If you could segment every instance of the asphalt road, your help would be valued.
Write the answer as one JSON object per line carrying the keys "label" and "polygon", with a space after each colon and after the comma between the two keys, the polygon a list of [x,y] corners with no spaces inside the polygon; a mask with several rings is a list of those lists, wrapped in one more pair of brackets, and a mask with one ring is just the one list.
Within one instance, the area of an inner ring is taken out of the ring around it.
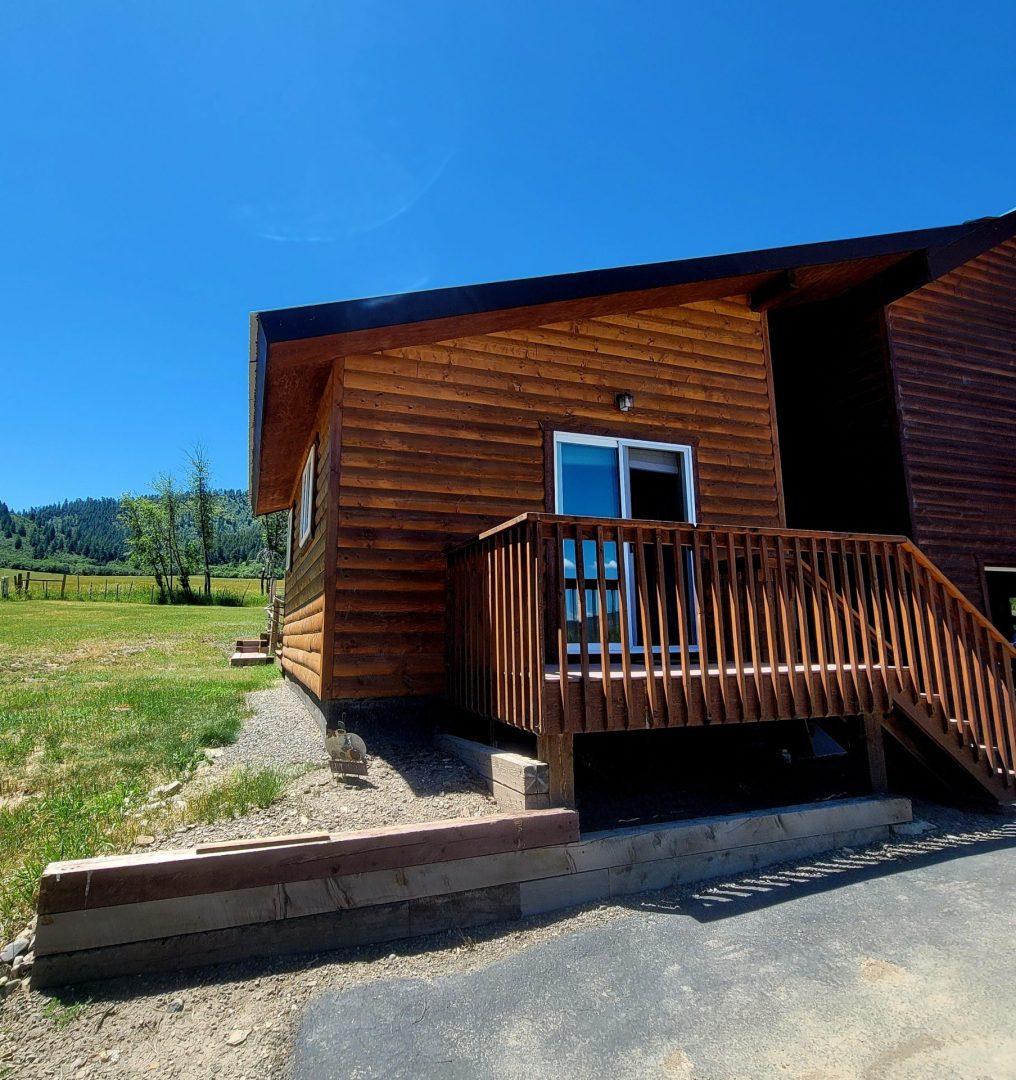
{"label": "asphalt road", "polygon": [[831,1080],[1016,1079],[1016,828],[1007,841],[964,846],[908,861],[829,872],[802,869],[738,879],[732,886],[656,894],[596,928],[563,934],[480,970],[434,980],[391,980],[322,995],[307,1007],[295,1045],[294,1080],[342,1078],[627,1078]]}

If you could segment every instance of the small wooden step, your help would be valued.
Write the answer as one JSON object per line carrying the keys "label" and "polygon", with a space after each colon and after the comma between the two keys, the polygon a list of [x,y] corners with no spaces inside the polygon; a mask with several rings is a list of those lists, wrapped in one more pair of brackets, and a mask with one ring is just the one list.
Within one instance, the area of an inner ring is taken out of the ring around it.
{"label": "small wooden step", "polygon": [[254,666],[274,663],[274,657],[267,653],[255,652],[245,652],[237,651],[230,657],[230,666]]}

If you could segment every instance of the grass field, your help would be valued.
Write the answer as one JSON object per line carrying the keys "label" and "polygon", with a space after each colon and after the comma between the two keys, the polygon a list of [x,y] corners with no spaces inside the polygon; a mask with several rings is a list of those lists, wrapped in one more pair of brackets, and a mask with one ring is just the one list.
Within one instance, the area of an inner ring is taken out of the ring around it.
{"label": "grass field", "polygon": [[[67,574],[66,599],[150,603],[155,589],[154,577],[139,575],[83,575]],[[244,606],[264,606],[266,598],[261,592],[259,578],[226,578],[212,576],[211,583],[213,594],[225,593],[238,598]],[[34,598],[42,598],[45,592],[43,581],[49,581],[48,594],[54,598],[59,595],[61,575],[48,572],[0,568],[0,577],[9,576],[12,593],[16,574],[31,574],[30,594]],[[192,580],[192,587],[196,590],[203,588],[203,577],[199,575]],[[283,586],[280,581],[278,588],[281,596]]]}
{"label": "grass field", "polygon": [[[262,614],[252,608],[157,606],[103,603],[0,603],[0,941],[6,941],[31,916],[40,872],[47,862],[122,850],[131,845],[140,825],[130,813],[154,784],[185,774],[202,755],[202,748],[234,740],[245,715],[244,693],[270,684],[279,677],[275,667],[230,668],[227,661],[236,637],[255,635],[262,627]],[[233,777],[219,799],[206,800],[211,812],[231,813],[236,798],[271,799],[272,778]]]}

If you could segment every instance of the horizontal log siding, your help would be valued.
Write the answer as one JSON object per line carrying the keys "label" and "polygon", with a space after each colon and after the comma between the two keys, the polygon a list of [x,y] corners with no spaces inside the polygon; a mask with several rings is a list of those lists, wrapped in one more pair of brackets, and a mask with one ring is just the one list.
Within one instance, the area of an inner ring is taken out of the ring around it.
{"label": "horizontal log siding", "polygon": [[315,425],[315,435],[317,439],[314,520],[311,535],[302,547],[298,548],[299,498],[303,467],[310,444],[304,450],[298,462],[292,528],[292,564],[286,575],[286,612],[283,629],[282,667],[289,676],[296,679],[317,696],[321,696],[321,660],[323,641],[324,600],[330,452],[329,426],[331,395],[326,389]]}
{"label": "horizontal log siding", "polygon": [[888,307],[888,318],[900,413],[903,453],[909,481],[914,540],[980,609],[985,607],[980,572],[982,564],[1016,565],[1016,390],[1016,240],[1010,240]]}
{"label": "horizontal log siding", "polygon": [[[648,428],[660,441],[695,441],[699,520],[761,526],[780,525],[767,364],[760,318],[742,297],[624,315],[614,315],[347,357],[344,370],[336,584],[334,698],[444,693],[445,687],[446,549],[524,511],[546,510],[544,425],[563,430],[599,429],[643,438]],[[616,409],[615,393],[627,389],[635,394],[635,410],[626,416]]]}
{"label": "horizontal log siding", "polygon": [[286,614],[283,632],[283,643],[281,653],[281,665],[287,675],[296,680],[320,698],[322,687],[322,656],[324,612],[324,598],[322,594],[302,607]]}

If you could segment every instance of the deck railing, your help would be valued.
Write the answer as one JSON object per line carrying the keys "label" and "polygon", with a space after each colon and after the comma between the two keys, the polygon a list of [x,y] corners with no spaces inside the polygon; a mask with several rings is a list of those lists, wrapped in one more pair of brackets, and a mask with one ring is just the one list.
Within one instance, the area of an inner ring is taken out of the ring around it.
{"label": "deck railing", "polygon": [[707,526],[531,514],[501,525],[449,555],[449,685],[452,702],[477,713],[537,732],[589,731],[889,712],[895,706],[919,714],[919,721],[1004,784],[1012,784],[1016,750],[1012,661],[1016,650],[906,538]]}

